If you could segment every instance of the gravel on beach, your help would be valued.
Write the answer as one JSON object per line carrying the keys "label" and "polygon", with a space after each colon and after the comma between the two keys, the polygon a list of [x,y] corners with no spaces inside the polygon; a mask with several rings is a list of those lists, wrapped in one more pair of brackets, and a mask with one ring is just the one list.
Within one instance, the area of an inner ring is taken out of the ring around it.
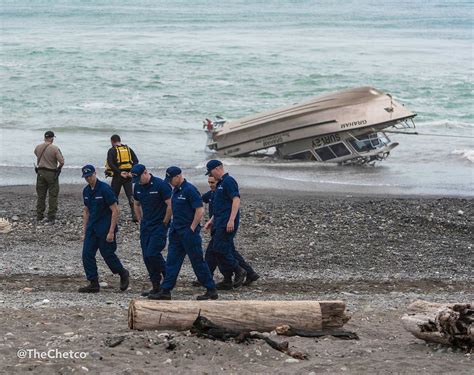
{"label": "gravel on beach", "polygon": [[[0,314],[0,369],[8,373],[32,370],[39,373],[100,372],[127,373],[151,373],[158,368],[175,373],[213,373],[217,372],[262,373],[449,373],[468,374],[472,369],[471,354],[424,343],[403,330],[400,319],[408,304],[419,298],[439,302],[470,302],[474,300],[473,273],[474,265],[472,207],[473,200],[469,198],[374,196],[242,189],[242,218],[236,246],[262,277],[254,285],[219,294],[221,299],[295,300],[307,299],[322,300],[343,299],[353,317],[344,328],[359,333],[360,341],[346,341],[333,338],[287,338],[291,346],[308,354],[310,360],[298,362],[258,341],[245,344],[215,342],[190,336],[188,332],[131,332],[127,326],[127,309],[129,301],[149,286],[138,240],[138,226],[130,221],[129,207],[124,206],[121,213],[117,253],[131,273],[131,288],[122,294],[118,290],[118,278],[112,275],[98,254],[99,273],[104,286],[98,295],[80,295],[75,290],[85,283],[81,258],[82,186],[66,185],[61,187],[59,216],[55,225],[35,224],[35,194],[33,186],[0,187],[0,217],[8,218],[13,224],[13,231],[0,235]],[[16,352],[22,348],[71,350],[88,352],[85,359],[19,359]],[[178,299],[192,299],[203,290],[190,286],[194,278],[190,265],[186,260],[173,296]],[[114,348],[106,344],[118,337],[124,340]]]}

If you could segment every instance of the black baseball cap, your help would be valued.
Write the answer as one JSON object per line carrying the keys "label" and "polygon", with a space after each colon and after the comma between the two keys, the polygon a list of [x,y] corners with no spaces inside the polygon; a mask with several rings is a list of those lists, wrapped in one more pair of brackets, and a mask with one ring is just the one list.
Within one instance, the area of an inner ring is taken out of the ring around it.
{"label": "black baseball cap", "polygon": [[88,165],[83,166],[81,170],[82,170],[82,177],[85,178],[90,176],[94,174],[95,170],[95,167],[92,165],[88,164]]}
{"label": "black baseball cap", "polygon": [[166,172],[165,181],[170,182],[172,178],[173,178],[181,174],[182,172],[182,170],[178,167],[174,166],[170,166],[172,167],[167,168]]}
{"label": "black baseball cap", "polygon": [[210,172],[215,168],[222,165],[222,162],[214,159],[209,161],[206,166],[207,170],[208,171],[204,174],[206,175],[210,175]]}
{"label": "black baseball cap", "polygon": [[130,172],[132,175],[132,182],[134,183],[138,183],[140,180],[141,175],[143,174],[146,169],[145,165],[141,164],[137,164],[133,166]]}
{"label": "black baseball cap", "polygon": [[46,131],[44,135],[45,138],[54,138],[55,136],[54,132],[52,131]]}

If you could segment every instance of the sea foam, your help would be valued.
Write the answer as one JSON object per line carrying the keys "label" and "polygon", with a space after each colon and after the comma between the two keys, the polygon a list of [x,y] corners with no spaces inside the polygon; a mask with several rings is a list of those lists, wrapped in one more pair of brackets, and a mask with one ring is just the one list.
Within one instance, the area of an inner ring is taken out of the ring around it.
{"label": "sea foam", "polygon": [[462,150],[455,150],[450,153],[454,155],[459,155],[461,158],[466,159],[473,163],[474,163],[474,150],[460,149]]}

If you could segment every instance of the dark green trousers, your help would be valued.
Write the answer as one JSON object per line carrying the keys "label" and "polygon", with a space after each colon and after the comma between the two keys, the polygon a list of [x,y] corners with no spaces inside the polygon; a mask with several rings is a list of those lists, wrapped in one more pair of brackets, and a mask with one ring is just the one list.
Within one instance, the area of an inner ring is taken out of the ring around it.
{"label": "dark green trousers", "polygon": [[46,198],[49,192],[48,213],[48,219],[55,219],[58,207],[59,183],[57,175],[56,177],[56,172],[52,171],[44,170],[39,170],[37,176],[36,188],[37,194],[37,219],[41,220],[44,216],[44,214],[46,207]]}

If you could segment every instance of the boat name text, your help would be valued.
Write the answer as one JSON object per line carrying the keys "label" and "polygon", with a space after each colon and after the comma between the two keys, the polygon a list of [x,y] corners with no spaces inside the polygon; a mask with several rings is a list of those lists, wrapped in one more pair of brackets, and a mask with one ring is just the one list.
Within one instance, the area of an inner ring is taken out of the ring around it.
{"label": "boat name text", "polygon": [[263,148],[264,147],[269,147],[280,144],[284,142],[284,138],[288,138],[290,137],[289,133],[281,133],[283,134],[279,134],[263,138],[256,141],[256,143],[262,143]]}
{"label": "boat name text", "polygon": [[351,122],[347,123],[344,123],[340,125],[341,129],[352,127],[360,126],[361,125],[365,125],[367,124],[367,120],[360,120]]}
{"label": "boat name text", "polygon": [[238,147],[231,149],[225,151],[224,153],[225,155],[229,155],[240,151],[240,148]]}
{"label": "boat name text", "polygon": [[316,138],[313,139],[312,142],[314,148],[316,148],[320,147],[324,145],[331,144],[337,142],[339,142],[341,139],[339,135],[340,134],[332,134],[330,135],[324,136]]}

